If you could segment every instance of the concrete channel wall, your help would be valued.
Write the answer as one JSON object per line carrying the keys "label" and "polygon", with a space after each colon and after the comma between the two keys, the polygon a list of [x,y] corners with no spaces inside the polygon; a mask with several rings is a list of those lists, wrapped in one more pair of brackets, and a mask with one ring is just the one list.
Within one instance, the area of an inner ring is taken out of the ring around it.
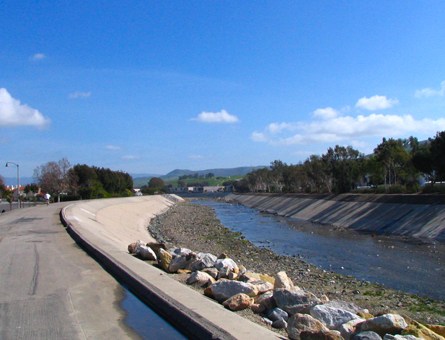
{"label": "concrete channel wall", "polygon": [[165,211],[181,198],[173,195],[159,196],[152,196],[84,201],[72,204],[64,208],[61,212],[61,218],[68,232],[81,247],[101,264],[105,269],[130,290],[142,301],[189,338],[198,339],[278,339],[277,334],[235,314],[209,298],[175,280],[159,269],[140,260],[130,255],[127,249],[128,244],[140,239],[148,242],[153,240],[146,229],[151,218]]}
{"label": "concrete channel wall", "polygon": [[380,234],[399,235],[440,241],[445,242],[445,196],[425,195],[371,195],[349,194],[338,195],[280,194],[230,194],[224,198],[228,201],[235,201],[248,207],[257,209],[261,211],[286,217],[294,218],[312,222]]}

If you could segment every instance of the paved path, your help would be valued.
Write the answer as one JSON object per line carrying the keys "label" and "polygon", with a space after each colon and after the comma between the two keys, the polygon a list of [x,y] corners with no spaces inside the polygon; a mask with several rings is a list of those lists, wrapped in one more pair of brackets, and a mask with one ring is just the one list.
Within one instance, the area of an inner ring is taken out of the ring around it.
{"label": "paved path", "polygon": [[[67,205],[62,214],[69,232],[64,229],[59,220],[59,213],[64,204],[56,204],[16,210],[0,216],[0,339],[127,339],[136,337],[122,322],[123,315],[117,306],[122,296],[122,288],[104,269],[105,268],[124,283],[157,312],[175,325],[178,329],[194,339],[278,339],[276,334],[233,313],[194,290],[172,279],[156,268],[128,254],[127,245],[131,242],[141,239],[148,241],[150,237],[145,229],[150,218],[167,209],[175,202],[170,197],[146,197],[84,201]],[[70,235],[104,267],[99,265],[73,242]]]}
{"label": "paved path", "polygon": [[16,210],[0,215],[0,339],[120,339],[137,337],[121,322],[124,316],[118,305],[123,293],[122,288],[102,267],[75,244],[60,222],[59,213],[64,204],[54,204],[49,206],[41,206]]}

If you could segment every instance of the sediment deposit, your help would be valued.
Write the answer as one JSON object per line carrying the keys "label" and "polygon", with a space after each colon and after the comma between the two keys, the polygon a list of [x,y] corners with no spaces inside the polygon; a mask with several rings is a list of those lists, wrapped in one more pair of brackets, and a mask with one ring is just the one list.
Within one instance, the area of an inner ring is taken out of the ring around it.
{"label": "sediment deposit", "polygon": [[[325,271],[310,265],[295,257],[280,256],[267,249],[256,247],[246,240],[238,233],[232,232],[223,226],[210,208],[187,203],[182,203],[174,206],[165,213],[152,219],[149,230],[157,240],[166,244],[167,248],[172,247],[189,248],[196,252],[216,254],[225,254],[239,264],[252,271],[272,276],[281,271],[285,271],[295,285],[317,296],[326,296],[330,300],[339,300],[353,303],[375,315],[394,312],[430,324],[445,323],[445,303],[415,296],[331,272]],[[175,278],[184,282],[188,279],[188,275],[184,274],[170,274]],[[259,323],[264,322],[257,315],[251,313],[246,316]],[[243,311],[238,313],[247,314]]]}

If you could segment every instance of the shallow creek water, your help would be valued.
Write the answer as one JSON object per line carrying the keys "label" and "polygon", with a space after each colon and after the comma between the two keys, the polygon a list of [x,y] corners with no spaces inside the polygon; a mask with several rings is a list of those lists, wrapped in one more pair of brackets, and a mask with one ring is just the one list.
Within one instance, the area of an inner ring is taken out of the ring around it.
{"label": "shallow creek water", "polygon": [[257,246],[266,247],[278,254],[292,256],[298,256],[307,262],[327,270],[353,276],[359,279],[379,283],[392,288],[445,301],[445,244],[437,243],[426,243],[394,237],[375,236],[349,231],[334,230],[330,227],[262,213],[258,211],[241,205],[220,202],[212,200],[197,200],[193,202],[213,208],[220,222],[231,230],[240,232],[250,241]]}
{"label": "shallow creek water", "polygon": [[136,332],[141,339],[173,339],[171,340],[188,339],[184,336],[170,324],[142,302],[127,289],[123,286],[124,292],[124,298],[121,302],[121,308],[126,312],[126,316],[124,320],[125,324]]}

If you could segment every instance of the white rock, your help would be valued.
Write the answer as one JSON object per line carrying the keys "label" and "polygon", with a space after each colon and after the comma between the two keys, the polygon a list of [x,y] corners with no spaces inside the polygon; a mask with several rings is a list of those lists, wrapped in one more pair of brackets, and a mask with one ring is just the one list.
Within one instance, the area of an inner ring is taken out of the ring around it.
{"label": "white rock", "polygon": [[362,323],[361,328],[362,331],[366,331],[368,330],[373,331],[381,335],[398,333],[402,330],[408,327],[408,325],[403,317],[397,314],[385,314],[380,316],[369,319]]}
{"label": "white rock", "polygon": [[310,315],[317,319],[327,326],[328,328],[333,330],[338,329],[341,325],[346,323],[352,320],[361,319],[358,315],[342,309],[334,307],[330,307],[325,305],[316,305],[310,309]]}
{"label": "white rock", "polygon": [[347,340],[350,339],[351,336],[356,333],[358,324],[359,325],[366,320],[360,318],[358,319],[351,320],[341,325],[337,328],[340,332],[343,338]]}
{"label": "white rock", "polygon": [[168,251],[174,256],[183,256],[188,255],[193,252],[190,249],[186,248],[172,248]]}
{"label": "white rock", "polygon": [[169,266],[169,272],[174,273],[181,269],[185,269],[189,267],[190,265],[194,260],[188,255],[180,255],[182,256],[177,256],[172,259]]}
{"label": "white rock", "polygon": [[222,259],[217,259],[215,262],[214,267],[218,269],[219,272],[222,272],[226,273],[227,271],[230,272],[238,273],[239,272],[239,268],[235,261],[229,258],[224,258]]}
{"label": "white rock", "polygon": [[201,252],[196,255],[196,259],[190,265],[190,270],[194,271],[198,270],[202,270],[205,268],[209,268],[213,267],[217,259],[218,258],[214,255],[209,253],[201,253]]}
{"label": "white rock", "polygon": [[244,293],[250,297],[255,297],[258,293],[256,287],[248,283],[238,281],[226,280],[220,280],[211,285],[210,287],[213,297],[218,301],[222,302],[235,295],[240,293]]}
{"label": "white rock", "polygon": [[148,247],[144,245],[138,245],[136,249],[136,253],[135,253],[137,257],[143,260],[149,260],[156,261],[157,259],[155,252],[149,247]]}
{"label": "white rock", "polygon": [[186,283],[190,285],[193,284],[197,284],[201,286],[205,285],[209,283],[213,283],[214,281],[214,279],[208,274],[204,272],[198,271],[196,271],[192,273],[191,274],[186,281]]}
{"label": "white rock", "polygon": [[323,325],[320,321],[307,314],[302,314],[298,313],[289,318],[288,322],[287,331],[289,338],[293,340],[300,340],[300,333],[304,331],[315,332],[325,331],[329,331],[327,327]]}
{"label": "white rock", "polygon": [[413,335],[398,335],[400,334],[394,335],[386,334],[383,338],[383,340],[422,340],[422,338],[419,338]]}
{"label": "white rock", "polygon": [[291,279],[288,277],[286,272],[284,271],[280,271],[274,276],[275,280],[274,286],[275,290],[277,288],[291,289],[294,288],[294,285]]}
{"label": "white rock", "polygon": [[309,309],[316,304],[320,303],[320,300],[313,294],[300,289],[286,289],[281,288],[277,289],[274,289],[273,297],[277,306],[290,314],[301,313],[309,313]]}

